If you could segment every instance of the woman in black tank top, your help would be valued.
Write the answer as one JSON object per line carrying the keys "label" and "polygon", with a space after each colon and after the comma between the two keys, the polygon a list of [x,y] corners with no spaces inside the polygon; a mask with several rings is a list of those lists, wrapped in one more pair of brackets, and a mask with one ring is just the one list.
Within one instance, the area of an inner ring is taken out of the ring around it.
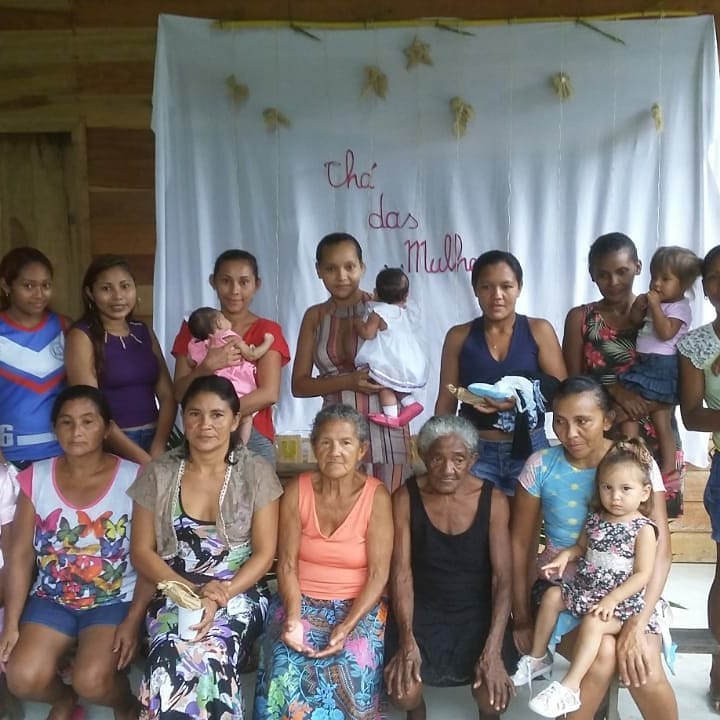
{"label": "woman in black tank top", "polygon": [[393,496],[395,535],[390,584],[393,614],[386,633],[386,681],[389,697],[395,706],[407,712],[408,719],[424,717],[423,683],[443,687],[470,684],[482,717],[493,717],[505,710],[514,691],[509,676],[518,661],[509,626],[511,569],[508,501],[502,492],[468,472],[475,458],[477,434],[469,420],[455,416],[431,417],[418,434],[418,448],[427,468],[426,474],[411,478]]}

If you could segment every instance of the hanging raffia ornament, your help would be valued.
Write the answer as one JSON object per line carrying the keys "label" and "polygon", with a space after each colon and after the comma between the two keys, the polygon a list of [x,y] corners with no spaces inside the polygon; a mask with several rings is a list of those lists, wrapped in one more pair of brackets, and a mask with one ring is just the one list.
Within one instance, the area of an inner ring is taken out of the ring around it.
{"label": "hanging raffia ornament", "polygon": [[472,106],[460,97],[456,96],[449,101],[450,108],[453,115],[453,124],[452,131],[455,138],[460,138],[465,135],[469,121],[474,117],[474,110]]}
{"label": "hanging raffia ornament", "polygon": [[654,103],[651,108],[651,115],[655,125],[656,130],[658,133],[662,133],[664,129],[664,120],[662,108],[659,103]]}
{"label": "hanging raffia ornament", "polygon": [[365,78],[361,94],[363,97],[369,94],[373,94],[384,100],[388,91],[388,81],[387,76],[378,66],[365,66],[364,73]]}
{"label": "hanging raffia ornament", "polygon": [[430,54],[430,44],[422,42],[416,35],[411,44],[402,51],[406,57],[406,69],[409,70],[421,64],[429,66],[433,66],[433,61]]}
{"label": "hanging raffia ornament", "polygon": [[552,77],[552,84],[558,97],[563,101],[572,97],[574,92],[570,78],[568,74],[564,72],[560,72]]}
{"label": "hanging raffia ornament", "polygon": [[238,82],[234,74],[232,74],[227,77],[225,81],[229,96],[236,105],[242,105],[247,99],[249,95],[249,89],[247,85]]}
{"label": "hanging raffia ornament", "polygon": [[202,608],[202,600],[189,585],[175,580],[162,581],[157,584],[157,588],[167,596],[177,606],[192,610],[196,610]]}
{"label": "hanging raffia ornament", "polygon": [[266,127],[269,132],[277,132],[281,127],[288,128],[291,126],[290,120],[280,111],[276,108],[266,108],[263,112],[263,117]]}

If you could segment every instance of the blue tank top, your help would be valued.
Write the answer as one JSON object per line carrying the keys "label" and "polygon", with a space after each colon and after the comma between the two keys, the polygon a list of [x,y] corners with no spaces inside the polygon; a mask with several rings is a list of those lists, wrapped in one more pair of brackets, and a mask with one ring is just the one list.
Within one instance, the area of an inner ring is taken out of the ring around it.
{"label": "blue tank top", "polygon": [[61,451],[54,434],[50,420],[52,406],[57,395],[65,385],[64,350],[64,329],[62,320],[56,313],[48,312],[36,327],[28,328],[13,323],[4,313],[0,313],[0,446],[6,459],[13,462],[28,462],[58,455]]}
{"label": "blue tank top", "polygon": [[[469,384],[477,382],[494,383],[505,376],[540,372],[539,363],[539,349],[530,328],[527,316],[517,314],[507,355],[501,362],[492,356],[488,347],[484,330],[484,317],[476,318],[472,323],[471,328],[459,354],[459,386],[467,388]],[[475,426],[481,429],[491,428],[498,418],[496,414],[488,415],[478,412],[466,404],[461,404],[460,414],[473,422]]]}

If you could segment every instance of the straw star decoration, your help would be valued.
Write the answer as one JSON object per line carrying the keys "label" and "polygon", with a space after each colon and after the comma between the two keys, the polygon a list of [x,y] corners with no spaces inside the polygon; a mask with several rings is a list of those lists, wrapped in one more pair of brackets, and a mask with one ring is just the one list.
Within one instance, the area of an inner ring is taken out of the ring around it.
{"label": "straw star decoration", "polygon": [[664,120],[662,108],[659,103],[654,103],[651,108],[651,116],[654,122],[656,130],[660,133],[663,132],[664,126]]}
{"label": "straw star decoration", "polygon": [[558,97],[563,101],[571,98],[574,92],[570,77],[566,72],[560,72],[552,77],[552,84]]}
{"label": "straw star decoration", "polygon": [[247,99],[249,95],[249,89],[247,85],[238,82],[234,74],[231,74],[226,78],[225,83],[228,89],[228,93],[233,102],[238,105],[243,104]]}
{"label": "straw star decoration", "polygon": [[406,69],[409,70],[421,64],[432,66],[433,62],[430,52],[430,44],[422,42],[416,35],[411,44],[402,51],[406,57]]}
{"label": "straw star decoration", "polygon": [[263,118],[268,132],[277,132],[281,127],[288,128],[291,126],[291,122],[281,111],[276,108],[266,108],[263,112]]}
{"label": "straw star decoration", "polygon": [[452,130],[454,137],[459,139],[465,135],[469,122],[473,118],[475,113],[472,105],[466,102],[463,98],[456,96],[449,101],[450,109],[453,115],[453,125]]}
{"label": "straw star decoration", "polygon": [[364,69],[365,80],[363,86],[361,95],[364,96],[371,93],[384,100],[388,91],[388,81],[387,76],[378,66],[366,66]]}

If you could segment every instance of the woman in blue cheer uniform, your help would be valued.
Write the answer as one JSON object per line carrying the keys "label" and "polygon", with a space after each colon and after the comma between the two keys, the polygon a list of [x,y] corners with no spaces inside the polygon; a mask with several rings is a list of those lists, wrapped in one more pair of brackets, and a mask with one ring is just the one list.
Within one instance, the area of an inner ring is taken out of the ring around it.
{"label": "woman in blue cheer uniform", "polygon": [[39,250],[29,247],[19,247],[11,250],[0,260],[0,450],[3,458],[19,467],[25,467],[34,461],[58,455],[61,451],[54,434],[50,417],[54,400],[65,384],[65,371],[63,359],[65,330],[68,324],[65,318],[49,310],[53,287],[53,267],[48,258]]}

